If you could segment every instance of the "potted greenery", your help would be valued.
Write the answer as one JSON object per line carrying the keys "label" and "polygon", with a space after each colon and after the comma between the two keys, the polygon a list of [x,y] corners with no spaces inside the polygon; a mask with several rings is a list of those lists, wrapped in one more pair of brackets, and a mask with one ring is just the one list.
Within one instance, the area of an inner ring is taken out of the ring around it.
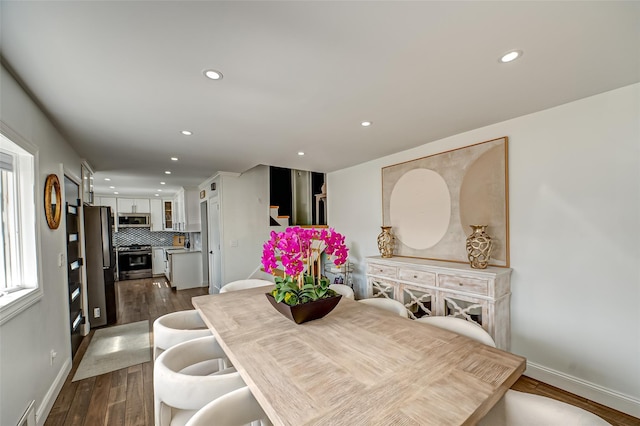
{"label": "potted greenery", "polygon": [[[304,322],[319,318],[327,314],[337,305],[341,296],[329,288],[329,280],[321,275],[320,271],[315,269],[319,266],[320,256],[323,250],[328,255],[334,257],[334,264],[341,265],[347,261],[348,250],[344,243],[345,237],[331,228],[323,228],[319,229],[311,228],[291,227],[282,232],[272,231],[270,239],[263,246],[262,264],[265,271],[275,275],[275,288],[266,296],[272,304],[280,313],[299,324]],[[284,276],[276,276],[276,271],[280,264],[284,269]]]}

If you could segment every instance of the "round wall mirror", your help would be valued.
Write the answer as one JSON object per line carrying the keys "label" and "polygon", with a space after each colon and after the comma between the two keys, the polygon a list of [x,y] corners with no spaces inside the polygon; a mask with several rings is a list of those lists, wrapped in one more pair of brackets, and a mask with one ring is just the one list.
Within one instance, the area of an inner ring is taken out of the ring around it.
{"label": "round wall mirror", "polygon": [[47,223],[50,229],[57,229],[60,223],[62,210],[62,200],[59,180],[56,174],[51,174],[46,177],[44,196],[44,206]]}

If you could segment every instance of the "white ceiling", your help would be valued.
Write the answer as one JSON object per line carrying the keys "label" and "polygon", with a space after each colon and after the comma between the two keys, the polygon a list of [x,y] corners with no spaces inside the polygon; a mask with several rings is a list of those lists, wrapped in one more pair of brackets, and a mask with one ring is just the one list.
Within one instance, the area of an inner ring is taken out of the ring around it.
{"label": "white ceiling", "polygon": [[[96,170],[96,193],[110,193],[109,182],[123,195],[151,195],[166,181],[164,195],[182,185],[197,185],[218,171],[242,172],[259,164],[329,172],[483,126],[544,109],[640,81],[640,2],[442,2],[356,1],[352,2],[76,1],[1,1],[0,51],[4,64],[12,70],[84,159]],[[524,51],[522,59],[503,65],[497,59],[512,48]],[[201,72],[211,67],[225,74],[221,81],[207,80]],[[359,125],[364,119],[374,122],[368,129]],[[182,129],[192,130],[194,136],[181,136]]]}

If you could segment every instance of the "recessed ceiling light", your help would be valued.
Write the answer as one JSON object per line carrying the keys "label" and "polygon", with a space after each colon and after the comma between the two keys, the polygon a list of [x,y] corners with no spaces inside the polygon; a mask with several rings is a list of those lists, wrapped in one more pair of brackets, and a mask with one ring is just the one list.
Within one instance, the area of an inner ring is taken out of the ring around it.
{"label": "recessed ceiling light", "polygon": [[300,151],[298,153],[299,156],[303,156],[306,154],[304,152]]}
{"label": "recessed ceiling light", "polygon": [[162,192],[162,189],[157,189],[158,192]]}
{"label": "recessed ceiling light", "polygon": [[116,191],[114,192],[112,193],[116,195],[117,195],[120,193]]}
{"label": "recessed ceiling light", "polygon": [[111,181],[111,179],[109,178],[104,178],[105,181]]}
{"label": "recessed ceiling light", "polygon": [[363,121],[362,123],[361,121],[361,126],[366,127],[367,127],[371,126],[372,122],[368,121]]}
{"label": "recessed ceiling light", "polygon": [[165,182],[160,182],[161,185],[165,185]]}
{"label": "recessed ceiling light", "polygon": [[522,51],[516,50],[509,52],[505,54],[500,58],[500,62],[505,63],[507,63],[513,61],[521,56],[522,56]]}
{"label": "recessed ceiling light", "polygon": [[221,72],[214,70],[210,69],[204,71],[204,75],[208,78],[214,80],[219,80],[223,78],[223,76]]}
{"label": "recessed ceiling light", "polygon": [[153,194],[157,197],[160,195],[158,194]]}
{"label": "recessed ceiling light", "polygon": [[115,186],[109,186],[110,189],[115,189]]}
{"label": "recessed ceiling light", "polygon": [[187,130],[183,130],[182,132],[181,130],[181,134],[186,135],[184,136],[189,136],[193,134],[191,131]]}
{"label": "recessed ceiling light", "polygon": [[168,171],[168,170],[164,172],[165,174],[170,175],[171,173],[171,171]]}
{"label": "recessed ceiling light", "polygon": [[174,161],[178,161],[178,158],[176,157],[171,157],[171,160]]}

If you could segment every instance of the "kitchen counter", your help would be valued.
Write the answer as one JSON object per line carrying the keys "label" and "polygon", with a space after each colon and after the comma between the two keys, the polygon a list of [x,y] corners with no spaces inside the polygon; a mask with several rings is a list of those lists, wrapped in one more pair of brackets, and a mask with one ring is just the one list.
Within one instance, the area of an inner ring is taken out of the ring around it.
{"label": "kitchen counter", "polygon": [[195,253],[201,253],[200,249],[189,248],[177,247],[172,247],[170,248],[166,248],[167,253],[172,254]]}
{"label": "kitchen counter", "polygon": [[202,252],[200,249],[195,249],[191,248],[187,249],[182,246],[167,245],[167,246],[152,246],[153,257],[152,270],[154,276],[158,276],[165,275],[170,280],[170,269],[171,267],[169,263],[170,257],[175,254],[180,255],[184,255],[190,253],[200,253],[200,257]]}

